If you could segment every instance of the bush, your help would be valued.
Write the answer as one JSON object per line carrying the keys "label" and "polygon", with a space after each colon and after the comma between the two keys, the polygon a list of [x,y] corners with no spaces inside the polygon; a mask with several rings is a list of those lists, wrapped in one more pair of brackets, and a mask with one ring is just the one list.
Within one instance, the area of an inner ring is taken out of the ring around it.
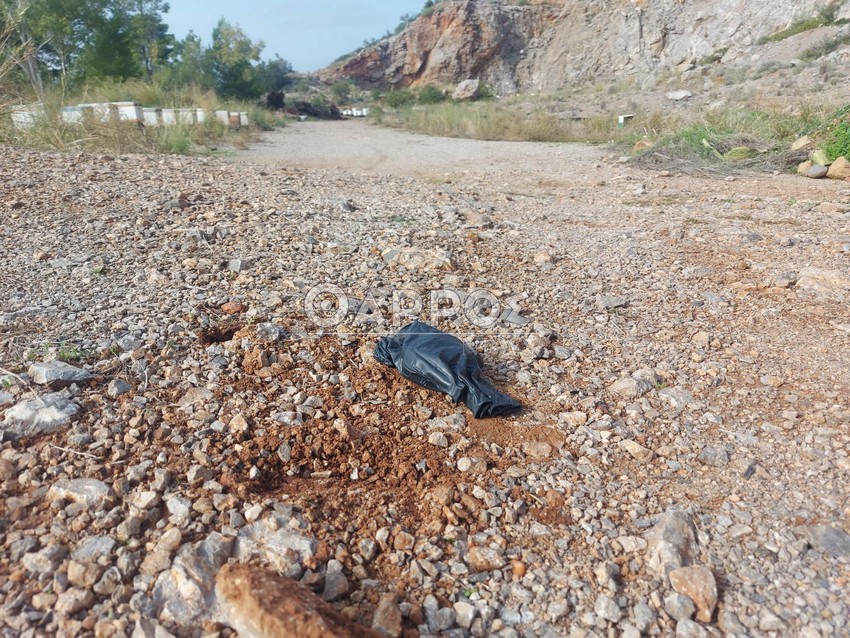
{"label": "bush", "polygon": [[436,104],[445,101],[446,96],[443,90],[433,85],[425,85],[418,91],[418,100],[419,104]]}
{"label": "bush", "polygon": [[384,95],[383,100],[388,107],[397,109],[410,106],[415,103],[416,97],[410,89],[397,89],[399,90],[394,90]]}
{"label": "bush", "polygon": [[804,61],[811,62],[831,53],[843,45],[850,43],[850,34],[843,34],[839,34],[819,44],[809,48],[802,52],[801,57]]}
{"label": "bush", "polygon": [[825,144],[824,149],[832,162],[841,155],[850,160],[850,116],[847,116],[844,120],[840,121],[830,132],[830,141]]}
{"label": "bush", "polygon": [[349,81],[343,80],[339,80],[331,86],[330,90],[336,102],[340,103],[344,103],[350,100],[353,88],[353,84]]}

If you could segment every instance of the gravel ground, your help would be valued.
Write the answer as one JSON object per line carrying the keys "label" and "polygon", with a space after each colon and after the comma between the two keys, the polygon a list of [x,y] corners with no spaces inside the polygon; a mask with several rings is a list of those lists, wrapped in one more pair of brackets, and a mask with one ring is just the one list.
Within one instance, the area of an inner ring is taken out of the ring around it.
{"label": "gravel ground", "polygon": [[[268,145],[230,159],[55,154],[4,148],[0,157],[0,253],[7,264],[0,278],[0,481],[0,636],[250,636],[255,619],[272,619],[297,602],[334,621],[324,635],[445,636],[847,636],[850,565],[848,454],[850,184],[784,175],[719,180],[637,170],[591,147],[434,140],[354,123],[303,123],[273,135]],[[465,338],[483,357],[487,376],[526,407],[515,417],[476,421],[464,406],[413,385],[371,358],[376,339],[404,322],[392,311],[394,290],[421,297],[421,317]],[[462,304],[479,288],[498,311],[484,327],[432,298],[453,290]],[[337,309],[315,287],[337,285],[351,302],[338,324],[321,319]]]}

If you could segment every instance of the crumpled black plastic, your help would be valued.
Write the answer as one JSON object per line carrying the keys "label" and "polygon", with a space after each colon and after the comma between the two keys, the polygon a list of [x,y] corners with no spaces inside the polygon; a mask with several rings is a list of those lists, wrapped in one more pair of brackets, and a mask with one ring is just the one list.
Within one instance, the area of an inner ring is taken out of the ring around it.
{"label": "crumpled black plastic", "polygon": [[375,358],[385,365],[396,368],[402,376],[426,388],[450,394],[455,403],[463,401],[477,418],[509,415],[521,409],[520,403],[495,389],[481,374],[481,365],[478,354],[458,338],[419,321],[415,321],[400,330],[396,335],[384,337],[379,341],[375,349]]}

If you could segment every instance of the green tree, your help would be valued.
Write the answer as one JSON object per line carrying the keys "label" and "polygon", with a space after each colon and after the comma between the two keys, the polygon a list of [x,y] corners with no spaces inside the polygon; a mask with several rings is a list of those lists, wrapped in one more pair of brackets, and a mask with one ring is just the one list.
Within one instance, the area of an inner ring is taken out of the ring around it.
{"label": "green tree", "polygon": [[173,55],[173,61],[165,70],[167,82],[170,86],[183,86],[194,85],[204,90],[215,89],[215,81],[212,70],[212,60],[209,49],[204,48],[201,39],[191,31],[190,31],[184,39],[176,43]]}
{"label": "green tree", "polygon": [[15,82],[19,70],[26,70],[26,61],[30,59],[34,60],[34,47],[32,42],[22,42],[19,29],[23,14],[15,7],[0,5],[0,113],[8,104],[5,98],[10,97],[12,92],[10,88]]}
{"label": "green tree", "polygon": [[265,61],[261,62],[257,68],[258,77],[262,92],[267,92],[284,89],[292,85],[292,65],[277,54],[273,60]]}
{"label": "green tree", "polygon": [[134,48],[134,37],[132,29],[131,16],[125,8],[119,5],[113,5],[108,12],[100,16],[90,42],[88,43],[79,60],[81,76],[86,80],[101,77],[110,77],[121,80],[139,76],[143,73]]}
{"label": "green tree", "polygon": [[176,41],[173,35],[169,33],[168,26],[164,21],[163,17],[170,9],[169,4],[160,0],[129,0],[128,9],[130,16],[130,29],[138,62],[149,80],[156,71],[167,63],[174,52]]}
{"label": "green tree", "polygon": [[4,35],[3,52],[5,59],[12,59],[13,52],[20,52],[20,56],[14,56],[14,62],[25,74],[38,98],[42,100],[44,93],[44,83],[38,60],[38,56],[40,48],[38,35],[34,30],[33,11],[28,0],[0,0],[0,18]]}
{"label": "green tree", "polygon": [[232,25],[222,18],[213,31],[210,52],[212,70],[218,93],[224,97],[255,98],[262,94],[263,88],[258,70],[258,65],[264,44],[261,40],[253,43],[237,25]]}

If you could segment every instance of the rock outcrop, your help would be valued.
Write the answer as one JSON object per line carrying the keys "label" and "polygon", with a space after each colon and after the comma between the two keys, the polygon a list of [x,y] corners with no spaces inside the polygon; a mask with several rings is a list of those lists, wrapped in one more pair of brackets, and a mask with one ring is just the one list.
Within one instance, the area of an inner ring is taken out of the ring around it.
{"label": "rock outcrop", "polygon": [[[652,75],[662,70],[686,68],[711,56],[733,62],[762,37],[785,29],[796,20],[811,17],[828,4],[828,0],[802,0],[792,3],[782,0],[734,0],[685,2],[681,0],[586,0],[582,2],[533,0],[522,6],[508,0],[442,0],[429,15],[421,15],[398,34],[376,44],[319,73],[326,81],[348,76],[363,87],[398,88],[421,84],[454,84],[469,78],[479,78],[500,94],[537,90],[550,90],[592,79],[620,80],[632,77],[651,82]],[[850,14],[850,6],[840,6],[839,17]]]}

